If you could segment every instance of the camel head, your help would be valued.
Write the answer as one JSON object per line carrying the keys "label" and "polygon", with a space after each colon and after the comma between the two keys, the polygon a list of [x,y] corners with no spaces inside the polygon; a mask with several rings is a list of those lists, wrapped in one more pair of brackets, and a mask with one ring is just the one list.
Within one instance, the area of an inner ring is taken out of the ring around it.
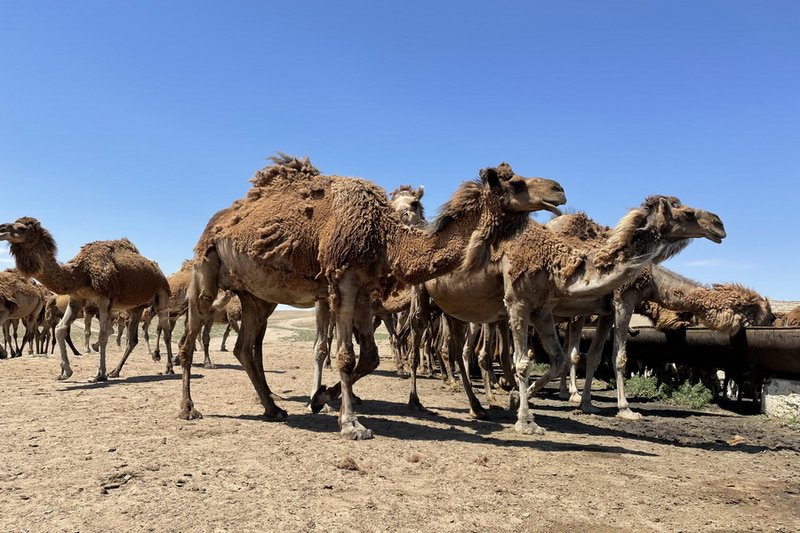
{"label": "camel head", "polygon": [[490,187],[492,191],[502,197],[505,211],[518,213],[545,210],[549,211],[557,215],[561,214],[557,206],[566,204],[566,197],[563,187],[556,181],[538,177],[525,177],[515,174],[508,163],[502,163],[496,167],[489,167],[482,170],[480,174],[482,182]]}
{"label": "camel head", "polygon": [[411,186],[403,185],[391,193],[391,206],[398,215],[403,223],[410,226],[418,226],[425,223],[424,209],[420,201],[424,194],[424,187],[421,186],[415,191]]}
{"label": "camel head", "polygon": [[38,273],[42,266],[42,256],[47,255],[55,257],[56,251],[56,244],[52,236],[46,229],[42,227],[39,221],[31,217],[22,217],[12,223],[0,224],[0,239],[10,242],[10,250],[16,261],[17,267],[24,275],[29,276]]}
{"label": "camel head", "polygon": [[669,242],[681,241],[694,238],[705,238],[719,244],[727,235],[721,220],[716,214],[684,205],[676,197],[666,196],[649,196],[642,205],[647,214],[647,221],[646,228],[654,228]]}
{"label": "camel head", "polygon": [[742,326],[772,326],[776,318],[771,309],[771,305],[768,299],[763,297],[757,292],[742,285],[733,283],[725,284],[712,284],[714,296],[712,307],[718,308],[721,319],[726,322],[725,327],[720,329],[728,330],[729,334],[735,334]]}

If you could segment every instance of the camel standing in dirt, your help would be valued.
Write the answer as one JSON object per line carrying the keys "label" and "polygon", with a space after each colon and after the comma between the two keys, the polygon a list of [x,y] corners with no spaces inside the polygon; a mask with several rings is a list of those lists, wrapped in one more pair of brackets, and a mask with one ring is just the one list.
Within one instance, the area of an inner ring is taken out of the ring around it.
{"label": "camel standing in dirt", "polygon": [[[273,159],[274,164],[257,172],[247,196],[211,217],[195,249],[195,263],[189,291],[188,335],[180,350],[184,386],[180,418],[200,418],[190,395],[191,366],[195,340],[220,289],[233,290],[242,302],[242,323],[234,351],[258,393],[268,419],[283,420],[287,413],[275,404],[264,376],[262,346],[267,320],[279,303],[309,308],[317,301],[327,299],[336,322],[337,365],[341,381],[335,389],[319,388],[310,404],[323,406],[339,386],[342,398],[339,422],[342,437],[353,439],[372,438],[372,432],[359,423],[353,409],[352,384],[376,368],[379,358],[373,335],[371,304],[373,293],[385,285],[390,274],[404,283],[417,284],[465,264],[469,268],[479,268],[488,257],[488,248],[524,228],[530,211],[540,208],[542,202],[564,203],[563,189],[551,180],[517,177],[501,183],[495,169],[484,169],[481,182],[461,185],[430,232],[406,226],[392,210],[384,191],[367,180],[323,175],[307,161],[281,155]],[[360,353],[357,359],[353,345],[353,330],[357,330]]]}
{"label": "camel standing in dirt", "polygon": [[[589,251],[574,247],[572,243],[540,225],[532,223],[518,236],[502,244],[487,267],[479,273],[468,275],[461,270],[425,283],[426,290],[444,312],[467,322],[490,323],[508,317],[513,338],[515,374],[519,390],[526,391],[532,362],[527,348],[529,323],[533,323],[545,349],[552,358],[560,363],[563,359],[563,352],[555,330],[553,314],[560,304],[559,316],[572,314],[570,307],[581,308],[584,302],[595,302],[636,276],[641,269],[654,260],[666,257],[674,242],[703,236],[718,243],[724,236],[724,228],[716,215],[682,205],[673,197],[653,196],[626,215],[601,248]],[[533,420],[526,401],[521,401],[518,411],[518,418],[515,428],[519,433],[530,434],[545,432]],[[466,379],[462,378],[473,416],[486,416]],[[544,377],[548,382],[557,369],[553,367]]]}
{"label": "camel standing in dirt", "polygon": [[[613,322],[616,357],[614,361],[617,382],[618,418],[639,419],[640,415],[630,410],[624,391],[624,377],[627,358],[626,345],[630,322],[634,311],[652,317],[658,327],[672,329],[685,325],[691,317],[704,323],[707,327],[733,335],[744,325],[770,325],[773,317],[769,302],[753,291],[739,285],[731,284],[705,287],[656,264],[644,268],[634,280],[615,291],[609,313],[607,302],[585,313],[601,314],[597,328],[597,340],[592,343],[587,358],[587,379],[582,396],[578,393],[576,382],[576,366],[579,359],[578,346],[585,315],[569,324],[567,339],[570,368],[570,380],[568,392],[562,372],[562,398],[569,394],[570,401],[580,402],[582,411],[590,413],[598,412],[591,402],[591,382],[611,323]],[[609,228],[601,226],[582,213],[555,218],[547,228],[565,237],[581,240],[587,248],[598,248],[610,234]],[[675,241],[671,256],[681,250],[689,241]]]}
{"label": "camel standing in dirt", "polygon": [[[21,346],[17,347],[9,356],[18,357],[22,355],[26,342],[33,344],[37,320],[45,302],[45,296],[41,288],[15,270],[10,269],[0,272],[0,329],[9,320],[17,319],[21,320],[26,329]],[[0,346],[0,358],[4,358],[8,355],[4,347]]]}
{"label": "camel standing in dirt", "polygon": [[[94,381],[103,381],[111,377],[118,377],[123,365],[138,341],[137,324],[143,310],[150,305],[155,305],[161,323],[166,326],[168,322],[169,287],[165,277],[156,263],[143,257],[128,239],[92,242],[83,246],[76,257],[66,264],[59,264],[56,259],[56,244],[50,233],[34,218],[24,217],[14,222],[0,225],[0,239],[11,242],[10,251],[21,274],[33,277],[54,293],[70,295],[70,302],[56,331],[61,355],[61,372],[59,379],[68,379],[72,374],[66,350],[65,337],[80,308],[88,302],[97,305],[99,311],[100,331],[100,363]],[[127,347],[117,367],[110,373],[106,374],[106,348],[110,315],[113,309],[130,311],[133,325],[129,330]],[[167,357],[166,374],[173,373],[171,357]]]}

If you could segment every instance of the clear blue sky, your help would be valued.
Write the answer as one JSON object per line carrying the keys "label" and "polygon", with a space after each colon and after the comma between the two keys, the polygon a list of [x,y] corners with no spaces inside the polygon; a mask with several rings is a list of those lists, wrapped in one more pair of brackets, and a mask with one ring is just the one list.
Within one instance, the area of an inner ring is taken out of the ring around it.
{"label": "clear blue sky", "polygon": [[[798,218],[800,183],[800,3],[792,1],[729,1],[389,2],[15,1],[0,2],[0,217],[4,223],[25,215],[38,217],[56,236],[62,261],[71,258],[84,242],[127,236],[168,274],[189,256],[209,216],[246,193],[249,178],[275,150],[307,156],[324,172],[370,178],[390,190],[402,183],[426,186],[425,204],[430,217],[461,181],[475,176],[479,168],[508,160],[520,174],[557,178],[566,189],[570,208],[581,209],[609,226],[650,193],[677,195],[687,204],[714,211],[724,219],[729,236],[722,245],[698,241],[666,265],[699,281],[740,281],[774,298],[800,299]],[[2,246],[0,267],[10,263]]]}

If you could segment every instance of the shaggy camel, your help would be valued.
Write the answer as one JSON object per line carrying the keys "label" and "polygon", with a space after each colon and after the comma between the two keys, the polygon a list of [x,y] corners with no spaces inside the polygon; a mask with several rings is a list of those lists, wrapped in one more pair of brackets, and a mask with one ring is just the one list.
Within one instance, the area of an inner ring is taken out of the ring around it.
{"label": "shaggy camel", "polygon": [[[22,345],[16,348],[9,356],[18,357],[22,355],[26,342],[33,344],[36,326],[40,313],[44,305],[46,297],[41,288],[15,270],[10,269],[0,272],[0,327],[4,326],[7,320],[20,319],[26,330],[23,338]],[[0,359],[8,356],[4,347],[0,346]]]}
{"label": "shaggy camel", "polygon": [[[187,295],[189,284],[191,278],[192,260],[184,260],[179,271],[170,275],[167,279],[170,291],[168,331],[170,340],[176,321],[187,312]],[[168,337],[160,323],[157,328],[157,336],[153,353],[153,357],[160,357],[160,340],[163,332],[165,336],[165,344]]]}
{"label": "shaggy camel", "polygon": [[781,316],[774,321],[774,325],[780,327],[800,327],[800,305],[787,313]]}
{"label": "shaggy camel", "polygon": [[[189,295],[188,335],[180,350],[183,373],[183,395],[179,417],[186,419],[199,418],[190,394],[191,365],[195,341],[219,289],[233,290],[241,300],[243,317],[234,352],[255,387],[268,419],[283,420],[287,413],[275,404],[264,376],[262,346],[267,320],[279,302],[303,308],[327,299],[336,322],[337,367],[342,381],[332,389],[319,387],[310,405],[322,407],[332,397],[332,390],[340,389],[342,398],[339,422],[342,437],[354,439],[372,438],[372,432],[359,423],[353,409],[352,384],[370,373],[379,362],[373,331],[371,304],[373,292],[384,287],[390,274],[404,283],[420,283],[462,265],[477,269],[488,257],[488,247],[522,229],[528,220],[527,213],[540,207],[542,202],[564,203],[563,189],[551,180],[518,177],[501,183],[495,169],[484,169],[481,182],[462,184],[430,232],[405,226],[390,207],[385,192],[368,180],[323,175],[308,161],[281,155],[252,178],[253,186],[246,197],[214,215],[199,239]],[[354,328],[357,332],[360,353],[357,359],[353,345]]]}
{"label": "shaggy camel", "polygon": [[[15,222],[0,225],[0,239],[11,242],[10,250],[19,271],[24,275],[33,277],[53,292],[70,295],[70,301],[56,332],[61,354],[61,380],[69,378],[73,373],[67,355],[65,337],[80,308],[88,302],[98,305],[100,329],[100,358],[98,371],[93,381],[103,381],[111,377],[118,377],[123,365],[138,341],[137,327],[139,317],[147,305],[155,305],[161,323],[167,326],[169,289],[166,279],[156,263],[143,257],[128,239],[92,242],[83,246],[76,257],[66,264],[59,264],[56,259],[56,244],[50,233],[34,218],[22,217]],[[130,311],[132,319],[126,349],[117,367],[110,373],[106,374],[106,348],[110,315],[113,309]],[[167,357],[166,374],[173,373],[171,357]]]}
{"label": "shaggy camel", "polygon": [[[426,289],[437,305],[450,315],[467,322],[490,323],[508,317],[513,338],[515,375],[519,390],[526,391],[531,362],[528,350],[528,325],[532,322],[548,354],[559,363],[563,360],[563,352],[556,334],[553,317],[554,310],[560,307],[559,316],[574,314],[570,307],[584,307],[583,301],[595,302],[637,275],[640,270],[652,261],[667,257],[675,242],[691,238],[704,237],[719,243],[725,235],[721,222],[716,215],[682,205],[673,197],[654,196],[646,199],[640,207],[632,210],[623,218],[601,248],[588,251],[534,222],[520,235],[502,244],[494,254],[488,267],[478,274],[468,275],[461,271],[435,279],[425,284]],[[529,412],[527,401],[521,401],[515,430],[524,434],[543,433],[543,429],[536,425]],[[467,380],[462,378],[468,395],[473,416],[486,416]],[[544,377],[548,382],[557,368],[552,368]],[[475,301],[483,302],[480,306],[473,305]]]}
{"label": "shaggy camel", "polygon": [[[583,395],[578,394],[575,380],[580,334],[585,316],[570,324],[567,342],[570,366],[570,385],[567,393],[564,380],[566,372],[562,373],[562,397],[568,394],[571,401],[580,402],[582,411],[593,413],[599,411],[591,404],[591,381],[600,357],[609,325],[613,320],[616,357],[614,361],[617,382],[618,418],[639,419],[640,415],[630,410],[624,391],[624,376],[627,357],[625,348],[631,319],[634,311],[651,317],[660,329],[673,329],[685,326],[695,318],[710,328],[733,335],[744,325],[769,325],[773,320],[769,302],[753,291],[739,285],[731,284],[706,287],[685,278],[658,265],[653,265],[644,268],[634,280],[615,291],[611,312],[601,316],[598,325],[598,339],[590,347],[587,359],[587,377]],[[578,239],[588,247],[598,247],[610,233],[609,228],[601,226],[582,213],[556,218],[547,225],[549,229],[562,235]],[[670,254],[674,255],[689,243],[677,241]],[[603,314],[602,305],[586,312]]]}

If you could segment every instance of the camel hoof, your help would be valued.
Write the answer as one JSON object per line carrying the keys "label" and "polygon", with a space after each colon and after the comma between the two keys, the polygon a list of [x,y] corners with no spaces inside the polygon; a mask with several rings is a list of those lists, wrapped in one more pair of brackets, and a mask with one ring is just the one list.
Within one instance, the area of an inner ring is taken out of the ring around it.
{"label": "camel hoof", "polygon": [[409,410],[414,411],[423,412],[427,412],[427,410],[421,403],[418,397],[412,393],[409,396],[408,406]]}
{"label": "camel hoof", "polygon": [[207,369],[215,369],[216,367],[217,366],[213,363],[209,361],[208,362],[204,362],[204,363],[203,367]]}
{"label": "camel hoof", "polygon": [[221,347],[219,351],[222,352],[227,352],[228,350],[225,346]]}
{"label": "camel hoof", "polygon": [[72,376],[73,372],[71,370],[68,372],[63,372],[58,376],[57,380],[62,381],[68,379]]}
{"label": "camel hoof", "polygon": [[640,420],[644,417],[641,413],[635,412],[629,409],[630,408],[620,409],[616,416],[618,418],[635,421]]}
{"label": "camel hoof", "polygon": [[542,428],[532,421],[518,421],[515,425],[515,431],[520,434],[527,435],[544,435],[547,431],[543,428]]}
{"label": "camel hoof", "polygon": [[264,418],[268,421],[273,421],[278,422],[287,420],[288,415],[287,411],[276,406],[274,412],[265,411]]}
{"label": "camel hoof", "polygon": [[573,393],[569,396],[568,401],[571,403],[575,403],[580,404],[582,400],[582,396],[580,393],[576,392],[574,393]]}
{"label": "camel hoof", "polygon": [[373,432],[362,425],[356,420],[356,421],[343,425],[340,434],[343,439],[350,440],[367,440],[373,438]]}
{"label": "camel hoof", "polygon": [[188,408],[180,411],[177,418],[184,420],[191,420],[202,419],[203,415],[200,412],[193,408],[189,409]]}
{"label": "camel hoof", "polygon": [[321,385],[314,394],[310,400],[309,407],[312,413],[319,413],[326,404],[332,399],[327,387],[325,385]]}
{"label": "camel hoof", "polygon": [[581,412],[585,414],[600,414],[602,410],[598,408],[593,405],[594,404],[589,403],[590,404],[581,405]]}
{"label": "camel hoof", "polygon": [[159,362],[161,361],[161,357],[160,354],[152,354],[151,356],[153,361],[155,362]]}
{"label": "camel hoof", "polygon": [[108,381],[108,376],[104,374],[99,373],[94,377],[90,378],[88,381],[90,383],[95,383]]}
{"label": "camel hoof", "polygon": [[479,407],[478,409],[470,409],[470,416],[475,419],[481,420],[485,420],[488,419],[488,415],[487,411],[482,408]]}
{"label": "camel hoof", "polygon": [[119,378],[120,372],[120,371],[115,369],[109,373],[108,374],[108,378]]}

